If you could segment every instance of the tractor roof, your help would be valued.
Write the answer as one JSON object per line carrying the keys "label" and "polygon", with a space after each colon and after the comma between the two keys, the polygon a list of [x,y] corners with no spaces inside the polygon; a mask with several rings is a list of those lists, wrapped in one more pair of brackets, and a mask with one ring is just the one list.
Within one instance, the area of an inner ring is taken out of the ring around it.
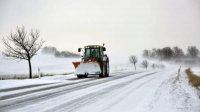
{"label": "tractor roof", "polygon": [[104,46],[98,45],[88,45],[83,48],[101,48],[99,47],[106,48]]}

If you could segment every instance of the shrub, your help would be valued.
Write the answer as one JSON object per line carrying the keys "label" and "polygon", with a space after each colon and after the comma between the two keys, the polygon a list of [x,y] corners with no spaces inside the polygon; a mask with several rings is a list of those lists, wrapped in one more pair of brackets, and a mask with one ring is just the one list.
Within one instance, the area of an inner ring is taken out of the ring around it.
{"label": "shrub", "polygon": [[142,64],[141,62],[142,67],[146,69],[146,71],[149,65],[149,62],[147,60],[143,60]]}

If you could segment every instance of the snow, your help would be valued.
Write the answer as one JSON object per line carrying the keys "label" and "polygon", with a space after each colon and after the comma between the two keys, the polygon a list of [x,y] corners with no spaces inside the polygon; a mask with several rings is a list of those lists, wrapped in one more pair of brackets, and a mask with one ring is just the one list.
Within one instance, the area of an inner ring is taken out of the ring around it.
{"label": "snow", "polygon": [[[196,93],[197,91],[192,87],[188,84],[187,78],[185,73],[183,71],[179,81],[174,82],[176,78],[176,74],[172,71],[168,72],[164,71],[166,72],[161,72],[156,75],[161,75],[158,77],[150,77],[144,80],[136,81],[135,81],[129,85],[121,89],[119,89],[114,93],[111,94],[97,102],[99,102],[98,104],[94,103],[90,106],[95,108],[90,109],[93,110],[98,110],[97,112],[105,111],[112,112],[122,112],[120,111],[130,112],[134,111],[135,112],[181,112],[199,112],[200,110],[199,98]],[[114,96],[113,100],[106,100],[112,97],[113,96]],[[86,110],[89,112],[89,107],[86,107]],[[95,105],[101,105],[97,107]],[[106,110],[101,110],[101,109],[105,109]]]}
{"label": "snow", "polygon": [[[110,88],[111,87],[118,87],[119,84],[126,83],[128,81],[132,81],[133,76],[131,76],[122,79],[118,79],[111,82],[107,82],[102,84],[94,85],[96,86],[89,87],[86,89],[82,89],[72,92],[68,94],[61,95],[47,100],[46,101],[42,101],[36,104],[31,104],[33,105],[26,106],[20,109],[15,110],[15,112],[27,111],[46,111],[51,110],[52,112],[55,107],[63,104],[74,100],[82,97],[88,95],[93,94],[99,91],[104,90],[108,91]],[[141,75],[145,75],[143,74],[138,74],[135,78],[139,77]],[[96,82],[98,80],[95,80],[92,82]],[[68,111],[64,109],[63,111]],[[44,107],[48,107],[49,108],[44,108]],[[102,80],[107,80],[105,79],[104,79]],[[88,82],[87,82],[85,83],[90,83]],[[51,107],[48,106],[51,105]],[[80,112],[82,112],[81,109]],[[93,110],[92,110],[90,111],[95,111]],[[62,87],[61,89],[63,89]]]}
{"label": "snow", "polygon": [[157,112],[161,110],[164,112],[186,112],[199,112],[200,110],[199,97],[197,93],[197,90],[190,85],[189,85],[187,77],[185,72],[182,72],[178,80],[177,78],[177,74],[173,74],[164,81],[162,83],[156,92],[154,96],[155,97],[151,104],[150,108],[151,112]]}
{"label": "snow", "polygon": [[18,87],[27,86],[42,84],[49,84],[64,83],[70,83],[74,82],[72,83],[78,82],[83,80],[87,80],[89,79],[75,80],[73,80],[78,78],[73,74],[69,74],[67,75],[60,75],[48,76],[35,79],[31,79],[15,80],[0,80],[0,90],[2,89],[6,89]]}
{"label": "snow", "polygon": [[192,67],[191,69],[194,74],[198,76],[200,76],[200,67]]}
{"label": "snow", "polygon": [[78,74],[81,75],[79,74],[84,75],[85,73],[90,74],[100,74],[101,73],[101,69],[99,63],[95,62],[88,62],[84,63],[80,63],[76,69],[75,72],[75,74]]}
{"label": "snow", "polygon": [[[185,66],[182,66],[179,79],[177,73],[180,65],[165,63],[161,63],[166,66],[165,69],[153,69],[149,68],[147,71],[142,68],[138,67],[136,72],[132,64],[114,62],[112,59],[110,66],[111,70],[111,77],[105,78],[100,78],[92,76],[84,79],[78,79],[73,73],[66,75],[59,75],[43,77],[36,79],[14,80],[0,80],[0,91],[7,89],[11,89],[9,91],[0,92],[0,99],[6,96],[15,96],[16,94],[25,94],[8,99],[0,100],[0,111],[5,111],[21,112],[23,111],[30,112],[41,111],[39,112],[52,111],[64,112],[68,111],[77,112],[122,112],[120,111],[129,112],[196,112],[200,112],[200,92],[189,84],[185,70],[189,67]],[[73,66],[71,62],[76,61],[81,61],[78,59],[73,59],[57,58],[47,55],[40,55],[32,60],[34,73],[37,73],[37,68],[41,68],[41,72],[50,73],[59,73],[57,74],[73,72],[74,70]],[[15,61],[11,60],[0,60],[0,74],[18,74],[27,73],[23,69],[27,69],[25,61],[19,62],[16,67]],[[92,69],[96,69],[95,64],[88,63],[80,66]],[[200,69],[197,67],[191,69],[196,74],[200,74]],[[5,110],[1,110],[3,104],[11,104]],[[11,88],[25,87],[23,86],[33,86],[29,88],[15,89]],[[13,106],[13,103],[22,101],[20,103]],[[32,91],[37,91],[32,93],[26,94],[25,93]],[[160,62],[150,61],[150,63],[158,63]],[[40,86],[35,86],[33,85],[44,84]],[[51,87],[53,89],[44,89]],[[79,72],[83,72],[80,68]],[[67,86],[60,86],[65,85]]]}
{"label": "snow", "polygon": [[[39,89],[59,85],[77,82],[76,84],[61,87],[53,89],[36,92],[29,95],[25,95],[14,98],[7,100],[11,103],[17,100],[25,100],[31,98],[37,97],[39,95],[47,95],[57,91],[72,90],[72,92],[68,92],[64,94],[59,95],[42,100],[36,103],[27,104],[13,110],[11,111],[19,112],[24,111],[29,112],[38,111],[42,112],[47,111],[56,111],[63,112],[67,111],[82,112],[119,112],[123,111],[128,112],[177,112],[199,112],[200,108],[199,97],[196,89],[189,85],[187,77],[183,69],[180,76],[177,80],[177,72],[176,68],[172,69],[171,68],[160,71],[144,71],[141,73],[133,74],[135,72],[125,71],[118,73],[112,73],[111,77],[102,79],[96,78],[88,78],[81,80],[69,80],[76,78],[73,74],[63,77],[62,75],[58,76],[53,76],[54,78],[49,77],[45,77],[41,79],[36,79],[37,81],[42,80],[54,80],[60,82],[54,84],[37,87],[30,88],[19,90],[12,91],[8,93],[0,93],[0,97],[5,95],[9,95],[22,93],[27,91]],[[81,88],[84,85],[88,84],[93,86],[89,86]],[[73,92],[73,88],[77,88],[81,87]],[[123,76],[122,78],[116,79],[115,78]],[[5,101],[1,101],[2,105]],[[52,83],[51,81],[47,82],[48,83]]]}
{"label": "snow", "polygon": [[0,90],[3,89],[5,89],[17,87],[26,86],[40,84],[48,84],[60,82],[57,80],[52,80],[38,79],[26,79],[24,80],[0,80]]}
{"label": "snow", "polygon": [[52,80],[38,79],[26,79],[24,80],[0,80],[0,90],[3,89],[5,89],[17,87],[25,86],[39,84],[48,84],[60,82],[57,80]]}

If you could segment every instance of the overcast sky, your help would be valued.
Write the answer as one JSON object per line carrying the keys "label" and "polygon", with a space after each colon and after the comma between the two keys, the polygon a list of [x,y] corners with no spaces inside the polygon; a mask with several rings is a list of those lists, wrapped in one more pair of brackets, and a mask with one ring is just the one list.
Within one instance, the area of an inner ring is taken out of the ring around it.
{"label": "overcast sky", "polygon": [[[141,53],[143,49],[160,48],[167,46],[178,46],[185,49],[187,46],[194,45],[200,48],[200,0],[0,0],[0,38],[7,35],[11,32],[15,32],[16,26],[24,25],[27,30],[31,28],[40,30],[40,37],[46,41],[45,45],[50,46],[56,46],[58,49],[63,50],[77,51],[77,48],[90,44],[100,44],[105,43],[107,47],[108,53],[113,54],[119,53],[124,54],[134,54]],[[0,46],[2,49],[2,42]]]}

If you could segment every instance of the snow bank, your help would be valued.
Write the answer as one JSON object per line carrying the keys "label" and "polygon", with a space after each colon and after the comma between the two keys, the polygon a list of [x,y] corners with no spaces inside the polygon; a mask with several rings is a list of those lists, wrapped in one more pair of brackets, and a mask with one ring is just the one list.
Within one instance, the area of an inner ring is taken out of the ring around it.
{"label": "snow bank", "polygon": [[197,93],[198,92],[196,89],[189,85],[187,77],[184,71],[183,71],[178,79],[177,74],[172,74],[170,78],[162,83],[155,94],[154,99],[149,107],[150,107],[149,112],[161,112],[159,111],[166,112],[199,112],[200,110],[199,97]]}
{"label": "snow bank", "polygon": [[194,67],[190,69],[192,70],[192,71],[195,75],[200,76],[200,68],[198,67]]}
{"label": "snow bank", "polygon": [[40,84],[47,84],[60,82],[57,80],[52,80],[38,79],[27,79],[25,80],[0,80],[0,90],[3,89],[11,88],[16,87],[26,86]]}

